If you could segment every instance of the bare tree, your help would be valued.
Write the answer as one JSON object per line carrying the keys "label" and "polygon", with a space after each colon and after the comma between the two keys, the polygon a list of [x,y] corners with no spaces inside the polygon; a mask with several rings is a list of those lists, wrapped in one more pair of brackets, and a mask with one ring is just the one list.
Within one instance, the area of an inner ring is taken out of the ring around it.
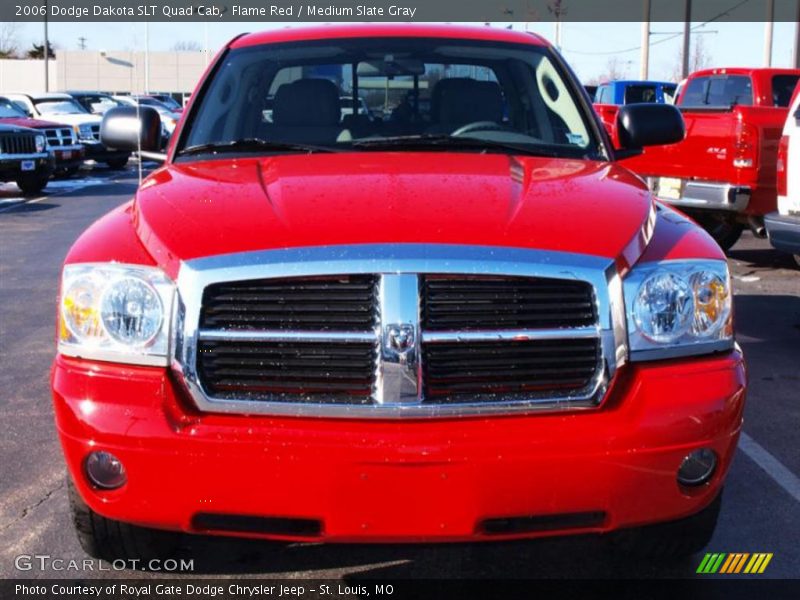
{"label": "bare tree", "polygon": [[[703,35],[693,35],[693,42],[689,62],[689,71],[690,73],[707,68],[713,63],[713,57],[707,49],[705,43]],[[682,79],[682,57],[679,53],[671,75],[671,79],[677,82]]]}
{"label": "bare tree", "polygon": [[620,60],[618,56],[614,56],[609,58],[607,63],[605,72],[598,78],[598,83],[623,79],[627,77],[628,62]]}
{"label": "bare tree", "polygon": [[190,41],[183,40],[177,42],[173,44],[172,49],[174,51],[202,51],[203,49],[202,45],[195,41]]}
{"label": "bare tree", "polygon": [[0,25],[0,58],[17,58],[18,44],[17,32],[18,24],[14,22],[2,22]]}
{"label": "bare tree", "polygon": [[[45,48],[44,44],[37,44],[33,43],[31,49],[27,51],[26,56],[31,59],[45,59]],[[48,58],[52,59],[56,57],[55,51],[52,43],[48,42],[47,52]]]}

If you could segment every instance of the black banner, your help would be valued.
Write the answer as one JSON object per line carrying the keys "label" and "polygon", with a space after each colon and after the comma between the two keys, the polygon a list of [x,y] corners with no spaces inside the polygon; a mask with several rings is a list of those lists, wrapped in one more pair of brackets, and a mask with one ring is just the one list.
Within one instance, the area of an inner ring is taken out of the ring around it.
{"label": "black banner", "polygon": [[[0,4],[0,20],[25,22],[49,20],[62,22],[121,21],[179,22],[198,21],[338,22],[365,21],[446,22],[450,21],[507,22],[562,21],[567,22],[634,21],[750,22],[770,20],[788,22],[797,21],[800,9],[797,0],[759,0],[436,0],[130,0],[3,0]],[[649,19],[644,19],[646,7],[649,7]]]}

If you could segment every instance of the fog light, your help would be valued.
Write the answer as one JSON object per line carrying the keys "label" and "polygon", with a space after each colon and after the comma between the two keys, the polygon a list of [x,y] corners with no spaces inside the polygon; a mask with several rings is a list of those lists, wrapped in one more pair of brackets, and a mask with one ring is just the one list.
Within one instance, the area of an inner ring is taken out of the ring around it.
{"label": "fog light", "polygon": [[685,457],[677,473],[677,479],[680,485],[690,487],[694,487],[702,485],[708,482],[714,474],[717,464],[717,456],[711,449],[703,448],[692,452]]}
{"label": "fog light", "polygon": [[107,489],[115,489],[120,487],[126,483],[127,479],[125,470],[120,460],[112,454],[104,451],[97,451],[89,454],[85,462],[85,468],[87,476],[94,485],[100,488]]}

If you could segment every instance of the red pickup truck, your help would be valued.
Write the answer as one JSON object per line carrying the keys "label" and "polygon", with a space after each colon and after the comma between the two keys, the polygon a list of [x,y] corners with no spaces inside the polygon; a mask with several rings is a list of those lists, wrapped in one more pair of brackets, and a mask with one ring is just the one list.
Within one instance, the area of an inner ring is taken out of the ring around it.
{"label": "red pickup truck", "polygon": [[[730,278],[724,255],[702,228],[655,200],[642,181],[620,164],[579,83],[557,52],[538,36],[487,27],[373,25],[284,29],[240,36],[225,46],[201,82],[159,168],[143,181],[135,197],[92,225],[70,249],[63,269],[52,389],[57,427],[68,467],[73,516],[81,543],[89,554],[119,558],[169,554],[179,532],[323,542],[414,542],[491,541],[593,532],[643,552],[685,554],[701,549],[714,531],[723,483],[740,433],[746,385],[743,357],[733,338]],[[673,105],[622,106],[620,140],[628,152],[683,138],[682,117]],[[156,152],[160,139],[159,116],[148,108],[119,107],[105,113],[101,137],[108,147]],[[387,120],[357,118],[360,99],[400,109]],[[342,97],[352,100],[354,111],[342,111]]]}
{"label": "red pickup truck", "polygon": [[[703,70],[693,73],[687,80],[676,103],[683,115],[687,134],[685,140],[677,144],[646,149],[641,156],[627,159],[626,166],[646,179],[660,201],[676,206],[697,220],[725,250],[733,246],[747,225],[759,236],[764,237],[764,216],[777,208],[776,167],[778,144],[794,88],[800,78],[800,69],[727,68]],[[617,125],[617,106],[596,105],[596,110],[614,139]]]}

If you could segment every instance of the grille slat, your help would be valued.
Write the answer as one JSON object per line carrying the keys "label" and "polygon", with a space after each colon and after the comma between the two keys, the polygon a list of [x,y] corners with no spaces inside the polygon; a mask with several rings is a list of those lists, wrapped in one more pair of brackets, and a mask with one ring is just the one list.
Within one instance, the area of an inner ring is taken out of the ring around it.
{"label": "grille slat", "polygon": [[351,275],[330,277],[278,279],[217,284],[208,287],[205,292],[201,317],[201,327],[211,327],[217,329],[263,329],[278,330],[363,332],[374,330],[376,323],[375,301],[377,281],[376,275]]}
{"label": "grille slat", "polygon": [[[198,369],[205,386],[217,396],[261,400],[296,402],[322,402],[364,404],[370,403],[375,369],[375,345],[367,343],[330,343],[323,345],[311,342],[281,342],[201,341],[198,350]],[[236,360],[240,355],[246,355],[246,360]]]}
{"label": "grille slat", "polygon": [[556,392],[561,395],[585,390],[592,382],[597,372],[600,348],[599,341],[593,338],[570,340],[546,340],[463,343],[429,343],[423,345],[423,377],[426,401],[436,403],[505,400],[514,395],[550,393]]}
{"label": "grille slat", "polygon": [[0,134],[0,150],[3,154],[20,155],[36,153],[35,135],[31,134]]}
{"label": "grille slat", "polygon": [[457,330],[461,331],[547,327],[579,327],[593,324],[596,320],[594,296],[591,285],[587,282],[541,278],[426,275],[422,279],[421,285],[422,299],[422,328],[427,331]]}

